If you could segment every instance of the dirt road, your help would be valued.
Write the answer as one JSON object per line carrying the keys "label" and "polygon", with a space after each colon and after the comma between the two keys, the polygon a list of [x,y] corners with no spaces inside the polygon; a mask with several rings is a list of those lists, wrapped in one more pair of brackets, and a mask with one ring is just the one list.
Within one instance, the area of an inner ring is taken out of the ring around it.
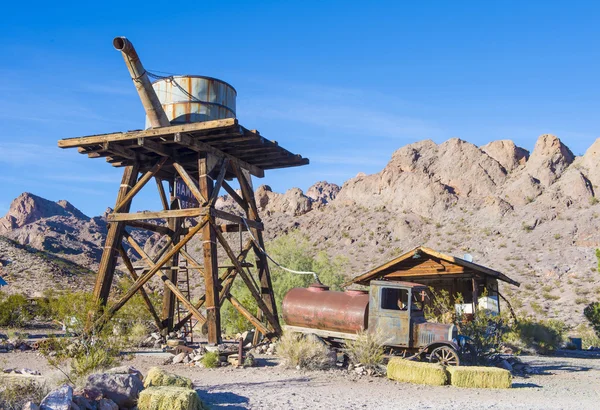
{"label": "dirt road", "polygon": [[[340,370],[308,372],[283,369],[274,358],[259,358],[260,367],[237,369],[230,367],[215,369],[202,369],[180,365],[162,365],[166,358],[163,354],[139,355],[123,363],[137,367],[145,373],[150,367],[158,365],[170,371],[192,378],[202,399],[216,409],[393,409],[476,409],[480,408],[507,409],[600,409],[600,358],[546,357],[523,357],[524,361],[530,364],[539,373],[526,378],[516,377],[511,390],[462,389],[449,386],[438,387],[404,384],[385,379],[357,375]],[[59,374],[35,353],[0,354],[0,365],[7,367],[27,367],[38,370],[52,381],[58,380]]]}

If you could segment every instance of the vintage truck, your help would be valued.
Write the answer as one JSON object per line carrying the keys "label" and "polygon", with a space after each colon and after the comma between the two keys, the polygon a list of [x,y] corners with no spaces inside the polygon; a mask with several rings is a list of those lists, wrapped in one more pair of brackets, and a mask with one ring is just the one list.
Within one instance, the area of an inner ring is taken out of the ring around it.
{"label": "vintage truck", "polygon": [[357,338],[357,333],[363,330],[370,332],[379,332],[389,353],[405,356],[409,353],[419,359],[441,364],[459,366],[462,354],[470,353],[467,339],[458,335],[456,326],[451,324],[431,323],[425,319],[423,310],[427,295],[427,287],[418,283],[386,281],[370,281],[370,288],[369,292],[360,290],[332,291],[326,286],[315,284],[305,288],[293,288],[284,297],[282,307],[283,318],[288,331],[313,334],[332,344],[343,345],[345,340]]}

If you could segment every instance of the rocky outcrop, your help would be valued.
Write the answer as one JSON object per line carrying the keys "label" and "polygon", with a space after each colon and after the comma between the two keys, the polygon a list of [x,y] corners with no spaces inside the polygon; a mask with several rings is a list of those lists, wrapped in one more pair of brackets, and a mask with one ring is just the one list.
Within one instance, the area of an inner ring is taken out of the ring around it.
{"label": "rocky outcrop", "polygon": [[325,181],[319,181],[310,187],[306,192],[306,196],[311,199],[315,206],[326,205],[335,199],[341,188],[341,187],[335,184],[329,183]]}
{"label": "rocky outcrop", "polygon": [[512,140],[497,140],[480,147],[480,149],[503,166],[507,172],[510,172],[525,164],[529,156],[529,152],[521,147],[517,147]]}
{"label": "rocky outcrop", "polygon": [[17,229],[43,218],[47,218],[55,216],[72,217],[84,220],[89,220],[89,218],[67,201],[63,200],[57,202],[53,202],[27,192],[25,192],[12,201],[8,212],[4,217],[0,218],[0,234]]}
{"label": "rocky outcrop", "polygon": [[565,146],[555,135],[545,134],[538,138],[534,149],[525,167],[524,172],[539,180],[544,186],[548,186],[555,182],[562,174],[570,164],[574,161],[575,157],[568,147]]}

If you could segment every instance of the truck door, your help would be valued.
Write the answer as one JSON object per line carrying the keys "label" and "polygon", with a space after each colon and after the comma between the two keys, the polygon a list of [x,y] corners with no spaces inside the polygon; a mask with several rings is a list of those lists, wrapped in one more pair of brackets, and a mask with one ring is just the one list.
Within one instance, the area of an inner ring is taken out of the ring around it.
{"label": "truck door", "polygon": [[410,305],[411,301],[409,289],[383,286],[372,287],[369,306],[369,329],[372,331],[379,331],[382,335],[386,345],[390,345],[407,347],[410,346]]}

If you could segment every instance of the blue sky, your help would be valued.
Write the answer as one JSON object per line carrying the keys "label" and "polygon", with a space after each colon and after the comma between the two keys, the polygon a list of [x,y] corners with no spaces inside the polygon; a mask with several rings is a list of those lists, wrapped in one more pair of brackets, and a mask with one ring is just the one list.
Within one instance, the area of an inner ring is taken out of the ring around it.
{"label": "blue sky", "polygon": [[[113,204],[121,173],[100,159],[92,160],[73,151],[56,148],[57,139],[142,128],[145,120],[143,111],[120,54],[112,48],[112,37],[126,35],[135,45],[145,66],[150,70],[215,76],[234,85],[238,92],[237,114],[241,124],[312,160],[308,167],[270,171],[254,184],[266,183],[279,192],[295,186],[305,189],[320,179],[340,184],[359,172],[374,173],[382,169],[395,149],[427,137],[439,143],[456,136],[478,145],[497,139],[511,139],[531,151],[539,134],[555,133],[577,154],[582,154],[599,135],[599,66],[600,4],[596,2],[520,1],[326,2],[246,1],[166,3],[138,2],[38,2],[4,4],[0,25],[0,166],[0,215],[5,213],[12,199],[25,190],[53,200],[67,199],[88,215],[97,215]],[[153,192],[148,192],[135,205],[142,209],[157,207]]]}

